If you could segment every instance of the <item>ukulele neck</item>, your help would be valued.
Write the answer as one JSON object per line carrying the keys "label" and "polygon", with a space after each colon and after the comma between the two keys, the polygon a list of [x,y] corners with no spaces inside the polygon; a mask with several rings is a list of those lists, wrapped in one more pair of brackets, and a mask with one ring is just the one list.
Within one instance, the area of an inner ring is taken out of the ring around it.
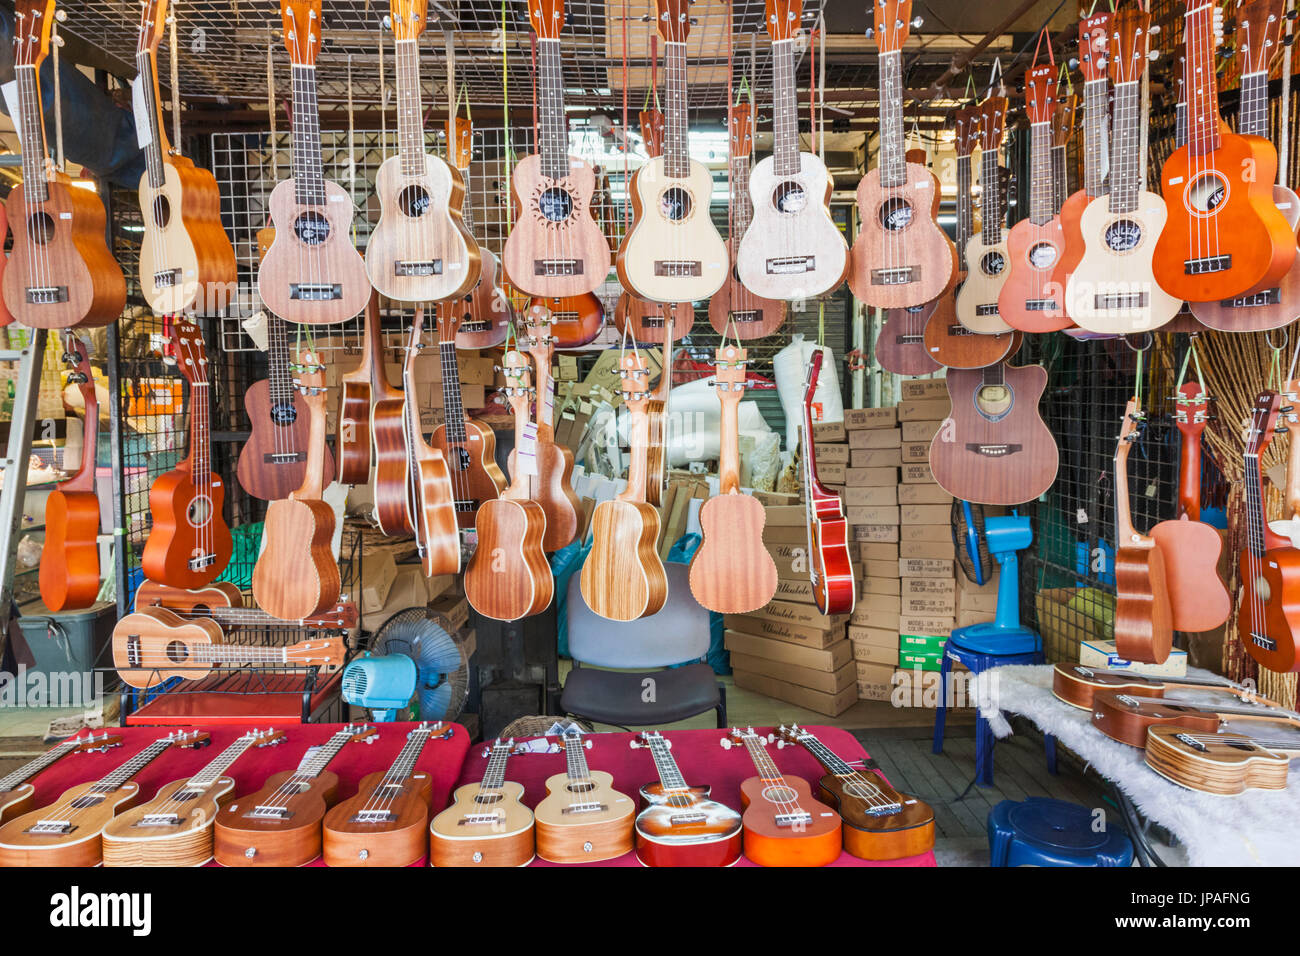
{"label": "ukulele neck", "polygon": [[667,791],[684,791],[689,789],[687,784],[671,754],[667,741],[661,736],[648,737],[648,744],[662,788]]}
{"label": "ukulele neck", "polygon": [[541,172],[544,177],[557,180],[567,178],[569,172],[567,115],[564,106],[560,40],[556,39],[538,38],[538,82],[539,90],[538,105]]}
{"label": "ukulele neck", "polygon": [[798,130],[798,102],[795,79],[795,59],[794,42],[791,38],[773,42],[773,145],[774,171],[777,176],[792,176],[798,174],[801,167]]}
{"label": "ukulele neck", "polygon": [[1031,124],[1030,141],[1030,155],[1031,175],[1029,220],[1036,225],[1045,225],[1053,216],[1053,182],[1051,128],[1049,122],[1045,121]]}
{"label": "ukulele neck", "polygon": [[690,174],[690,164],[688,134],[687,89],[686,79],[687,61],[686,43],[682,42],[666,42],[664,58],[666,76],[664,150],[663,154],[665,174],[672,178],[687,178]]}
{"label": "ukulele neck", "polygon": [[140,51],[136,55],[140,93],[144,100],[143,112],[147,121],[148,140],[144,148],[149,185],[156,190],[165,184],[165,158],[171,150],[166,138],[160,101],[157,73],[157,52],[154,48]]}
{"label": "ukulele neck", "polygon": [[991,246],[1000,244],[1002,236],[1002,195],[1000,185],[1000,168],[998,160],[998,148],[981,151],[981,236],[984,245]]}
{"label": "ukulele neck", "polygon": [[421,726],[411,732],[401,750],[390,767],[375,789],[380,790],[386,787],[396,787],[408,780],[414,771],[415,765],[425,746],[434,732],[434,728]]}
{"label": "ukulele neck", "polygon": [[896,50],[878,53],[880,85],[879,97],[880,135],[879,165],[881,186],[885,188],[895,188],[903,186],[907,180],[902,97],[901,51]]}
{"label": "ukulele neck", "polygon": [[291,496],[298,500],[321,500],[324,488],[324,461],[326,422],[326,396],[323,390],[309,389],[305,397],[310,417],[305,471],[302,485]]}
{"label": "ukulele neck", "polygon": [[752,220],[754,210],[750,195],[749,186],[751,171],[751,156],[747,153],[733,156],[730,162],[732,183],[731,196],[731,208],[733,219],[733,235],[738,237],[744,234]]}
{"label": "ukulele neck", "polygon": [[174,739],[165,737],[157,740],[111,772],[94,783],[90,789],[91,793],[110,793],[117,790],[130,780],[152,761],[172,746]]}
{"label": "ukulele neck", "polygon": [[188,780],[182,790],[204,790],[213,785],[234,763],[241,756],[253,745],[255,738],[249,734],[236,740]]}
{"label": "ukulele neck", "polygon": [[1140,82],[1134,81],[1114,84],[1114,117],[1109,176],[1110,189],[1108,207],[1112,214],[1131,214],[1138,209],[1146,158],[1141,148],[1143,118],[1141,108]]}
{"label": "ukulele neck", "polygon": [[1083,126],[1084,160],[1084,187],[1086,195],[1091,198],[1101,195],[1106,191],[1108,152],[1107,136],[1108,100],[1108,81],[1104,78],[1085,81],[1083,94],[1084,114]]}
{"label": "ukulele neck", "polygon": [[402,174],[407,177],[419,177],[424,175],[426,167],[422,100],[420,82],[420,58],[418,38],[413,37],[396,40],[395,45],[395,66],[397,94],[398,149]]}
{"label": "ukulele neck", "polygon": [[506,767],[512,746],[511,742],[497,741],[492,747],[486,768],[482,777],[479,790],[480,794],[500,793],[504,785]]}
{"label": "ukulele neck", "polygon": [[313,65],[293,63],[292,68],[292,112],[291,155],[296,203],[301,206],[326,206],[327,198],[323,170],[318,107],[316,70]]}
{"label": "ukulele neck", "polygon": [[1191,0],[1184,24],[1186,49],[1183,75],[1187,93],[1187,146],[1193,155],[1204,155],[1218,150],[1221,142],[1220,124],[1215,67],[1215,49],[1217,45],[1214,24],[1216,4],[1213,0]]}
{"label": "ukulele neck", "polygon": [[957,194],[956,199],[956,220],[955,231],[958,260],[964,268],[968,243],[973,231],[973,205],[971,193],[972,183],[971,155],[959,155],[956,159]]}
{"label": "ukulele neck", "polygon": [[294,388],[289,358],[288,333],[288,324],[282,319],[269,313],[267,317],[268,347],[267,355],[268,365],[268,395],[272,409],[292,406]]}
{"label": "ukulele neck", "polygon": [[25,200],[29,203],[44,203],[49,197],[47,174],[47,152],[43,120],[42,102],[38,77],[39,63],[16,65],[14,71],[20,105],[18,121],[18,130],[22,152],[22,163]]}
{"label": "ukulele neck", "polygon": [[575,783],[591,783],[591,776],[585,756],[585,750],[582,736],[578,734],[566,734],[563,738],[565,744],[566,762],[566,774],[569,781]]}
{"label": "ukulele neck", "polygon": [[11,792],[22,784],[47,768],[57,761],[77,748],[83,742],[79,740],[70,740],[62,743],[14,771],[5,776],[0,778],[0,794]]}

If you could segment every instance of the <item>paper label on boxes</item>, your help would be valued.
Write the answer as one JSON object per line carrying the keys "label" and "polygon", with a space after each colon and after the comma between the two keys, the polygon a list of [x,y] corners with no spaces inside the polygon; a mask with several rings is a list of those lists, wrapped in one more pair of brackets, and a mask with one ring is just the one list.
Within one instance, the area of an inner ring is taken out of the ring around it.
{"label": "paper label on boxes", "polygon": [[523,426],[519,441],[516,446],[516,461],[520,474],[534,476],[539,474],[537,462],[537,423],[529,422]]}

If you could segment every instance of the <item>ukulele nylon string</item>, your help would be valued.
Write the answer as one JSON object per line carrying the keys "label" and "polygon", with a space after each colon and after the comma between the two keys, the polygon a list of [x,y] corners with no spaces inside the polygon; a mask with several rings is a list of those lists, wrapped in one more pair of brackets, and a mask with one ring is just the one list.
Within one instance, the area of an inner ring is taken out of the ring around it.
{"label": "ukulele nylon string", "polygon": [[[22,106],[22,126],[28,131],[22,146],[25,165],[30,153],[30,176],[25,170],[24,179],[31,179],[31,188],[24,188],[24,199],[27,206],[27,241],[29,252],[27,263],[29,288],[47,288],[51,285],[47,244],[38,240],[38,234],[44,236],[44,209],[49,192],[49,181],[42,119],[38,72],[37,40],[39,29],[35,19],[43,14],[34,10],[28,14],[33,17],[28,40],[20,39],[20,28],[15,28],[16,62],[24,71],[20,76],[19,89]],[[35,188],[35,203],[28,195]],[[30,211],[35,206],[35,215]],[[39,295],[33,298],[40,301]]]}
{"label": "ukulele nylon string", "polygon": [[252,744],[256,736],[256,732],[249,732],[237,739],[199,771],[188,778],[165,800],[155,806],[152,813],[166,813],[196,798],[184,799],[178,798],[177,794],[201,788],[205,790],[213,785],[216,781]]}
{"label": "ukulele nylon string", "polygon": [[797,797],[769,756],[765,747],[756,733],[750,732],[742,735],[743,739],[758,772],[764,798],[776,806],[781,814],[793,814],[800,810]]}
{"label": "ukulele nylon string", "polygon": [[353,734],[357,732],[353,725],[349,725],[332,736],[329,740],[318,752],[295,768],[267,798],[257,806],[272,809],[286,810],[288,800],[295,794],[301,791],[302,785],[318,776]]}
{"label": "ukulele nylon string", "polygon": [[[839,757],[811,733],[801,733],[797,739],[835,775],[850,780],[867,790],[867,794],[850,792],[850,795],[871,807],[879,809],[894,806],[897,802],[887,798],[877,783]],[[841,765],[848,772],[838,772],[834,768]]]}
{"label": "ukulele nylon string", "polygon": [[397,756],[384,775],[376,784],[358,812],[362,814],[376,810],[389,808],[397,798],[399,793],[398,785],[411,776],[415,763],[432,733],[432,728],[425,722],[411,732]]}
{"label": "ukulele nylon string", "polygon": [[157,740],[90,786],[85,792],[66,800],[62,800],[52,809],[40,811],[43,819],[70,823],[78,818],[87,810],[102,805],[103,801],[87,801],[78,805],[78,801],[84,801],[92,793],[111,793],[121,788],[145,766],[170,746],[176,737],[168,736]]}

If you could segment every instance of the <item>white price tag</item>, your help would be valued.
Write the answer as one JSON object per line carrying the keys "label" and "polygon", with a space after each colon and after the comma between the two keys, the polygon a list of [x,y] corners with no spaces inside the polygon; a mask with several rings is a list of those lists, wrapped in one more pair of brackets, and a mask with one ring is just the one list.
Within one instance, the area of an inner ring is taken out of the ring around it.
{"label": "white price tag", "polygon": [[20,102],[17,79],[0,85],[0,91],[3,95],[7,109],[13,122],[14,127],[18,130],[22,129]]}
{"label": "white price tag", "polygon": [[552,389],[547,389],[543,402],[541,412],[539,416],[541,424],[548,426],[553,425],[554,415],[554,393]]}
{"label": "white price tag", "polygon": [[516,460],[520,473],[524,475],[535,476],[539,473],[537,463],[537,423],[527,422],[523,428],[519,440],[516,445]]}
{"label": "white price tag", "polygon": [[144,75],[138,75],[132,82],[132,106],[135,120],[137,144],[142,149],[146,149],[152,144],[152,123],[148,106],[145,85],[145,79]]}

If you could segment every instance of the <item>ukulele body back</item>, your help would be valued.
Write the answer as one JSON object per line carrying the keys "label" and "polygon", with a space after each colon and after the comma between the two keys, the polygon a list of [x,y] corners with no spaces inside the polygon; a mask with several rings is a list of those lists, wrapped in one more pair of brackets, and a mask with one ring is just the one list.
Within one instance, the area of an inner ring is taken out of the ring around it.
{"label": "ukulele body back", "polygon": [[45,531],[43,552],[38,572],[39,587],[42,600],[51,611],[91,607],[100,589],[100,576],[98,540],[100,521],[98,496],[92,491],[65,491],[56,489],[48,494],[45,509]]}
{"label": "ukulele body back", "polygon": [[258,558],[252,577],[252,592],[257,605],[273,616],[285,620],[298,620],[312,616],[333,605],[338,599],[341,588],[340,570],[331,549],[336,513],[323,500],[287,498],[271,502],[266,513],[264,529],[265,550]]}
{"label": "ukulele body back", "polygon": [[766,605],[773,598],[777,585],[776,566],[762,539],[765,515],[763,505],[752,496],[737,492],[714,496],[706,501],[699,514],[703,538],[690,563],[689,580],[691,591],[701,605],[717,613],[744,614]]}
{"label": "ukulele body back", "polygon": [[482,615],[498,620],[511,621],[539,613],[550,604],[554,590],[554,579],[542,549],[546,526],[545,514],[537,503],[528,499],[501,498],[484,502],[477,513],[478,544],[466,570],[464,584],[467,601]]}
{"label": "ukulele body back", "polygon": [[627,621],[657,613],[665,603],[668,589],[665,570],[657,552],[659,517],[656,509],[646,503],[614,499],[597,505],[592,518],[593,546],[584,563],[580,577],[581,594],[593,612],[610,620]]}

